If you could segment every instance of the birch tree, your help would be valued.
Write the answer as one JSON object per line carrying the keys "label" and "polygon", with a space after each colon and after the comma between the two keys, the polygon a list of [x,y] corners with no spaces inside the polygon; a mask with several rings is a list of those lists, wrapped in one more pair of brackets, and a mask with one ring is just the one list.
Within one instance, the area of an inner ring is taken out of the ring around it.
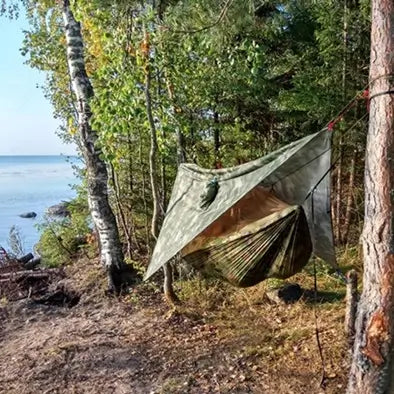
{"label": "birch tree", "polygon": [[83,49],[83,40],[80,25],[75,19],[68,0],[63,0],[62,7],[66,40],[68,66],[72,85],[75,96],[75,104],[78,115],[78,131],[80,143],[87,170],[87,184],[89,208],[99,236],[101,262],[107,271],[110,290],[118,293],[125,281],[129,280],[132,273],[130,268],[125,263],[116,220],[108,200],[108,174],[106,164],[101,157],[101,150],[97,145],[98,133],[90,125],[92,115],[90,102],[94,96],[93,88],[86,71]]}
{"label": "birch tree", "polygon": [[394,393],[394,371],[392,358],[394,327],[394,161],[394,94],[392,84],[394,72],[394,0],[372,0],[371,54],[370,63],[370,120],[366,152],[365,187],[365,217],[363,235],[364,269],[363,290],[358,309],[353,357],[348,388],[348,394],[362,393],[367,394]]}

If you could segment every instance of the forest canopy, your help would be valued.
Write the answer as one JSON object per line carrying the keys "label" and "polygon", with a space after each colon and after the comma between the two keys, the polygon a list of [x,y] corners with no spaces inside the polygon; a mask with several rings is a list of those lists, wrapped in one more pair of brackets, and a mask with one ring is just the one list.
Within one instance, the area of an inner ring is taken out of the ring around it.
{"label": "forest canopy", "polygon": [[[152,212],[152,187],[148,176],[152,125],[155,129],[157,150],[155,159],[157,190],[160,208],[159,217],[163,217],[178,164],[183,161],[194,162],[203,167],[218,168],[243,163],[261,156],[293,140],[320,130],[336,117],[342,108],[363,90],[367,82],[369,55],[369,1],[283,1],[160,1],[144,2],[95,0],[71,3],[76,18],[81,24],[85,50],[86,70],[95,92],[92,102],[92,126],[97,132],[103,158],[110,168],[112,187],[111,199],[125,243],[129,245],[129,254],[150,250],[152,240],[148,229]],[[65,140],[76,140],[78,118],[68,72],[61,7],[55,1],[26,1],[25,6],[30,24],[22,49],[29,65],[47,73],[45,93],[52,102],[56,116],[63,121],[61,133]],[[356,191],[350,198],[342,180],[362,176],[362,154],[367,120],[365,102],[361,98],[335,125],[334,155],[338,161],[334,179],[334,218],[338,243],[346,243],[350,232],[354,243],[358,233],[350,230],[350,222],[360,213],[361,199]],[[146,78],[149,73],[149,112],[147,108]]]}

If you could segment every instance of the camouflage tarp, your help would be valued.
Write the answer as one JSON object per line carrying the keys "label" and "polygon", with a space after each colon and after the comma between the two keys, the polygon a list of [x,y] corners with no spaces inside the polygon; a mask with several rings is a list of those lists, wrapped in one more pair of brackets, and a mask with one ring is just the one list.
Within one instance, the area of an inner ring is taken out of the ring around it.
{"label": "camouflage tarp", "polygon": [[331,135],[326,129],[318,133],[305,137],[257,160],[238,166],[226,169],[212,170],[203,169],[193,164],[184,164],[180,166],[174,185],[171,198],[164,222],[145,277],[147,279],[168,261],[189,244],[214,222],[257,186],[262,186],[288,205],[301,206],[305,212],[315,255],[334,265],[335,259],[330,214],[330,183],[329,174],[331,158]]}

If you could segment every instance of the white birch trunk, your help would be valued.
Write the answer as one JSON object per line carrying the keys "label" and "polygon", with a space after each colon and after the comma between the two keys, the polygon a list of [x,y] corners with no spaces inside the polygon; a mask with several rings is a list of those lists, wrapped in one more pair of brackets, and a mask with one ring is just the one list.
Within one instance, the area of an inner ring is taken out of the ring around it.
{"label": "white birch trunk", "polygon": [[127,266],[124,262],[124,258],[115,217],[108,201],[108,176],[106,164],[100,157],[101,151],[96,145],[97,133],[90,127],[91,114],[90,101],[94,95],[93,87],[86,72],[83,49],[83,40],[80,25],[75,19],[70,7],[69,0],[63,0],[63,15],[67,48],[67,58],[72,86],[75,95],[78,114],[78,123],[79,139],[87,169],[87,179],[88,199],[90,211],[99,236],[101,262],[107,271],[110,289],[119,292],[123,279],[123,272]]}

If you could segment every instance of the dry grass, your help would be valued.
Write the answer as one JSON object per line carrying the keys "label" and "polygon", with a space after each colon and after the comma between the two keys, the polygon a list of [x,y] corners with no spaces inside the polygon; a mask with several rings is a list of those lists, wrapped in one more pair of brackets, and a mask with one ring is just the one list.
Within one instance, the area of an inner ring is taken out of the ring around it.
{"label": "dry grass", "polygon": [[[68,269],[69,281],[73,288],[83,293],[82,300],[74,309],[5,305],[7,318],[0,321],[4,326],[2,333],[2,351],[0,355],[0,393],[39,393],[43,392],[74,393],[279,393],[344,393],[348,363],[347,347],[342,328],[344,313],[344,285],[319,270],[320,301],[316,306],[308,297],[292,305],[274,305],[267,300],[266,291],[273,286],[278,285],[278,281],[268,281],[249,289],[236,289],[222,283],[196,279],[176,284],[183,304],[170,312],[164,303],[158,288],[151,284],[141,284],[120,300],[104,298],[105,278],[97,262],[84,261]],[[327,377],[325,390],[320,387],[322,367],[316,342],[314,308],[317,312],[319,330],[323,348]],[[313,289],[313,276],[305,272],[290,279],[306,289]]]}
{"label": "dry grass", "polygon": [[235,289],[223,283],[194,280],[181,285],[180,293],[184,303],[183,308],[200,314],[207,323],[216,327],[218,337],[232,349],[234,356],[243,358],[243,375],[250,379],[259,374],[269,380],[254,387],[262,392],[289,393],[318,392],[322,391],[319,386],[322,372],[322,363],[318,350],[316,339],[316,324],[318,328],[323,348],[324,361],[327,378],[325,392],[340,393],[344,391],[348,366],[348,351],[343,331],[345,285],[339,279],[324,272],[323,267],[318,263],[318,303],[315,304],[313,296],[314,280],[312,266],[307,267],[306,271],[296,275],[286,282],[300,284],[310,295],[291,305],[281,305],[273,304],[266,297],[266,291],[285,283],[278,280],[268,280],[255,287],[244,289]]}

